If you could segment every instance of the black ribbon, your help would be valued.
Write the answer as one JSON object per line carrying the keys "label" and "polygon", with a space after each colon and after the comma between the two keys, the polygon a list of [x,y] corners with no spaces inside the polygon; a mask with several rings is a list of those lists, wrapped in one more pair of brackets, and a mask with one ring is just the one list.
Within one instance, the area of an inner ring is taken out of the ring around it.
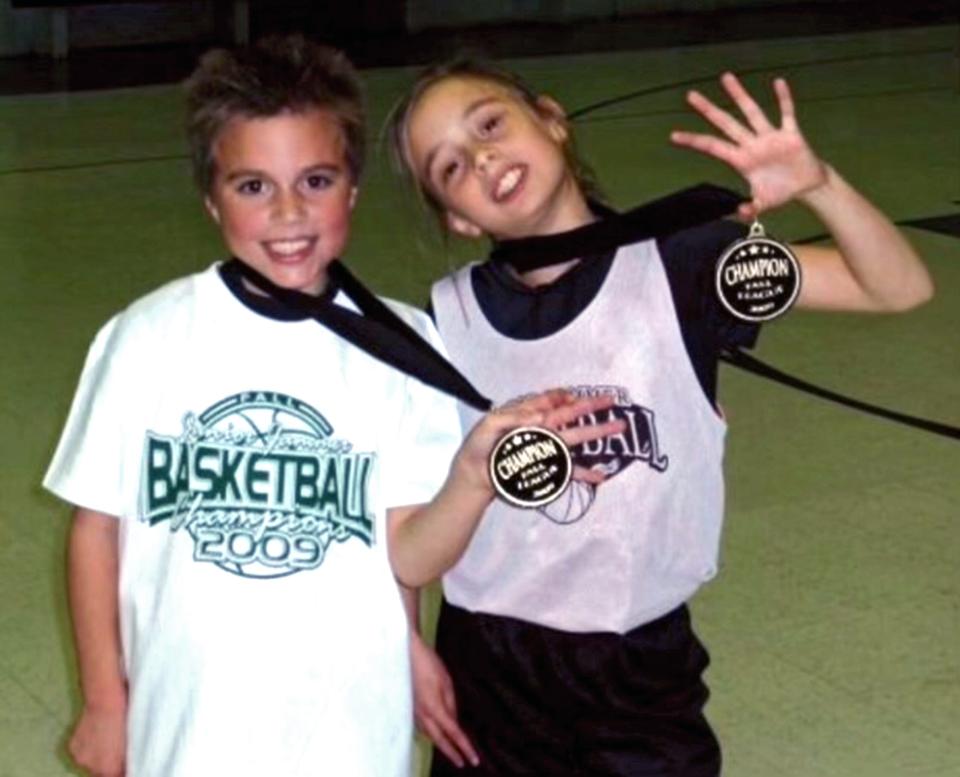
{"label": "black ribbon", "polygon": [[598,255],[641,240],[666,236],[711,221],[730,215],[745,198],[729,189],[706,183],[702,183],[649,202],[624,213],[617,213],[591,202],[591,207],[598,211],[602,219],[573,230],[558,234],[532,237],[498,242],[489,254],[491,260],[508,264],[521,273],[589,255]]}
{"label": "black ribbon", "polygon": [[486,412],[493,406],[492,401],[480,394],[460,372],[390,308],[374,295],[339,261],[332,262],[327,269],[329,279],[353,301],[361,313],[337,305],[331,300],[280,287],[246,263],[233,258],[228,271],[236,272],[253,286],[305,319],[312,318],[375,358],[444,392],[452,395],[479,411]]}
{"label": "black ribbon", "polygon": [[[335,304],[330,297],[317,297],[278,286],[246,263],[233,258],[225,269],[238,274],[250,284],[303,319],[314,319],[373,357],[454,397],[484,413],[493,406],[492,401],[480,394],[465,376],[367,288],[337,259],[327,267],[329,282],[344,292],[361,312],[356,312]],[[640,206],[624,214],[608,214],[603,220],[560,235],[530,238],[501,244],[500,249],[517,269],[540,267],[596,252],[597,238],[613,249],[620,245],[669,234],[680,229],[701,224],[731,213],[742,199],[736,192],[703,183]],[[530,262],[521,261],[520,255],[530,251]]]}

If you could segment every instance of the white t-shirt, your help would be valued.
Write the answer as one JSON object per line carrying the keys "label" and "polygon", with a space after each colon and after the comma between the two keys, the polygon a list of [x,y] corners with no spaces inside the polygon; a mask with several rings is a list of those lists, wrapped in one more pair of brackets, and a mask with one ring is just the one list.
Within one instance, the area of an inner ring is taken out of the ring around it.
{"label": "white t-shirt", "polygon": [[[366,355],[314,321],[281,321],[252,311],[227,288],[215,267],[167,285],[133,304],[103,327],[91,347],[61,441],[44,484],[68,502],[120,518],[119,590],[123,649],[130,686],[128,776],[215,775],[378,777],[408,774],[412,723],[406,620],[387,556],[385,510],[430,501],[445,478],[460,438],[454,401]],[[427,317],[395,302],[392,307],[435,346],[439,341]]]}

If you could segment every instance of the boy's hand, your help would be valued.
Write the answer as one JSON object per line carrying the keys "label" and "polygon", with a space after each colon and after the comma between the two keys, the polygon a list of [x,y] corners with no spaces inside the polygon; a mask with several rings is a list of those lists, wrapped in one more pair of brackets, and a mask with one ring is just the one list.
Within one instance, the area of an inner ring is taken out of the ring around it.
{"label": "boy's hand", "polygon": [[751,201],[740,206],[738,215],[750,221],[764,211],[778,207],[823,185],[827,179],[826,166],[814,153],[801,133],[795,118],[794,105],[788,83],[782,78],[775,79],[773,84],[781,116],[781,127],[771,125],[765,114],[732,73],[725,73],[721,78],[721,84],[742,113],[747,125],[696,91],[688,92],[688,104],[727,138],[705,134],[676,131],[670,134],[673,143],[696,150],[725,162],[747,180],[751,189]]}
{"label": "boy's hand", "polygon": [[76,763],[93,777],[125,777],[126,732],[126,709],[95,709],[84,707],[68,743],[68,752]]}
{"label": "boy's hand", "polygon": [[[494,493],[488,470],[488,457],[498,441],[511,430],[524,426],[536,426],[555,431],[570,448],[587,441],[622,432],[626,428],[623,419],[604,423],[569,426],[579,417],[608,408],[615,402],[612,396],[579,398],[565,390],[554,389],[491,411],[478,422],[464,442],[454,462],[465,482],[492,497]],[[602,473],[577,467],[573,474],[578,479],[598,484],[604,479]]]}
{"label": "boy's hand", "polygon": [[453,763],[459,768],[467,762],[476,767],[479,763],[479,758],[471,742],[460,726],[457,717],[456,701],[452,680],[442,661],[435,651],[418,636],[414,634],[411,639],[411,658],[416,722],[419,730]]}

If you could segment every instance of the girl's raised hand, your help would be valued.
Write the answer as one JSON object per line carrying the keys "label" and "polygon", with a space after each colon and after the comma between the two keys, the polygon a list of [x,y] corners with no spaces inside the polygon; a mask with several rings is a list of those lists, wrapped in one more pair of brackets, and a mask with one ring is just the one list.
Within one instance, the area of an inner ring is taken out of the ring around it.
{"label": "girl's raised hand", "polygon": [[671,132],[671,141],[677,145],[693,149],[725,162],[746,179],[751,189],[751,201],[740,205],[739,214],[746,219],[753,219],[763,211],[778,207],[824,184],[827,176],[825,165],[814,153],[801,133],[796,120],[793,100],[787,82],[781,78],[774,79],[773,86],[778,102],[781,118],[779,127],[773,125],[733,73],[726,73],[720,78],[722,86],[742,113],[743,121],[721,108],[697,91],[688,92],[688,104],[724,136],[678,131]]}

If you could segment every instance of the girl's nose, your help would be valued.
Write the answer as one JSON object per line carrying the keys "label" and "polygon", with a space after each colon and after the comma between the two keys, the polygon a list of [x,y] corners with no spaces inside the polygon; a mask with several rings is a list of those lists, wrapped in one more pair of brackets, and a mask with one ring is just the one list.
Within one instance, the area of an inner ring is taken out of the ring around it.
{"label": "girl's nose", "polygon": [[474,156],[474,166],[479,171],[485,170],[495,159],[497,155],[493,147],[487,145],[477,146]]}

